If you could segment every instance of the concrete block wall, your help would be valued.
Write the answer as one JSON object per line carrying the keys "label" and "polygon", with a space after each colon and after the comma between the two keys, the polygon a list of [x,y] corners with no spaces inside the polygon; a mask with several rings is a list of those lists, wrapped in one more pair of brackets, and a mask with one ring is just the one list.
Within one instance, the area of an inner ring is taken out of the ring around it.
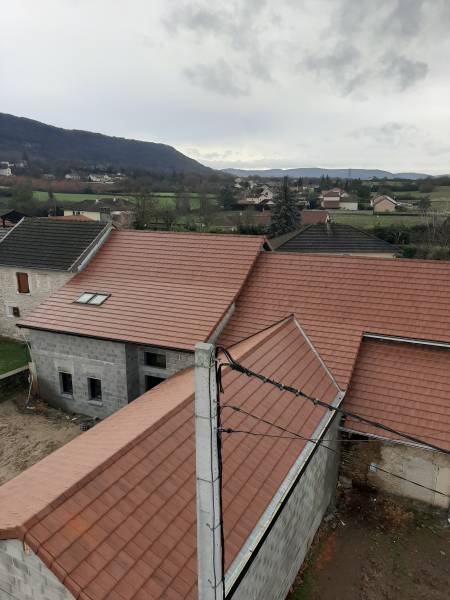
{"label": "concrete block wall", "polygon": [[[77,412],[95,417],[104,418],[113,413],[146,391],[145,384],[145,375],[166,378],[183,369],[193,365],[194,354],[138,345],[37,330],[26,330],[26,336],[31,346],[31,354],[37,374],[40,396],[50,404],[69,412]],[[166,368],[162,369],[145,365],[145,351],[163,353],[166,358]],[[95,378],[101,380],[102,392],[102,402],[90,400],[89,395],[88,378]],[[73,395],[62,394],[60,372],[70,373],[72,377]]]}
{"label": "concrete block wall", "polygon": [[[141,395],[146,391],[145,384],[145,376],[148,375],[162,378],[166,378],[184,369],[194,365],[194,353],[165,349],[149,346],[138,346],[139,385]],[[166,368],[164,369],[145,365],[145,352],[152,352],[165,355],[166,359]]]}
{"label": "concrete block wall", "polygon": [[0,540],[0,600],[74,600],[74,597],[35,554],[19,540]]}
{"label": "concrete block wall", "polygon": [[[28,329],[26,335],[31,345],[31,355],[36,368],[40,396],[52,405],[70,412],[77,412],[102,418],[106,417],[128,403],[127,365],[125,344],[90,338]],[[91,401],[89,397],[88,378],[96,378],[101,380],[102,390],[102,402]],[[73,396],[64,395],[61,390],[60,371],[72,374]]]}
{"label": "concrete block wall", "polygon": [[[315,453],[258,552],[252,563],[232,595],[227,597],[237,600],[285,600],[291,586],[303,562],[317,530],[328,507],[333,502],[337,481],[339,455],[324,448],[318,448]],[[337,438],[337,418],[325,436],[327,440]],[[326,445],[338,450],[339,444],[327,441]]]}
{"label": "concrete block wall", "polygon": [[[0,335],[22,339],[20,330],[16,326],[17,321],[21,318],[11,317],[7,315],[7,306],[18,306],[20,311],[20,317],[24,317],[39,304],[46,299],[68,281],[75,274],[67,272],[9,267],[0,266]],[[30,294],[19,294],[17,290],[17,282],[16,273],[18,272],[27,273],[30,291]]]}

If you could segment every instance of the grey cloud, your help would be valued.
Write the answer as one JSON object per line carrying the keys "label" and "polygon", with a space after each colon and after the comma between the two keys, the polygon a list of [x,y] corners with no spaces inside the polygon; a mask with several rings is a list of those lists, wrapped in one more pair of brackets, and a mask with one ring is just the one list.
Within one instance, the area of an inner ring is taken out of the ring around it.
{"label": "grey cloud", "polygon": [[341,75],[342,71],[346,71],[350,69],[359,61],[360,53],[356,47],[350,44],[346,44],[342,45],[337,45],[331,52],[320,55],[310,54],[304,61],[305,66],[310,70],[314,70],[319,72],[324,71],[336,76]]}
{"label": "grey cloud", "polygon": [[221,59],[212,64],[199,64],[193,67],[184,68],[184,74],[192,84],[224,96],[232,96],[237,97],[249,94],[248,86],[238,83],[235,78],[235,72],[225,60]]}
{"label": "grey cloud", "polygon": [[423,134],[414,124],[395,121],[390,121],[377,126],[366,127],[352,132],[350,136],[358,139],[367,138],[371,141],[384,146],[400,146],[402,147],[411,146],[423,140]]}
{"label": "grey cloud", "polygon": [[385,55],[383,62],[383,68],[381,72],[382,76],[389,81],[391,78],[398,86],[402,91],[407,89],[426,77],[429,69],[427,64],[424,62],[410,59],[404,56],[396,54],[389,55]]}

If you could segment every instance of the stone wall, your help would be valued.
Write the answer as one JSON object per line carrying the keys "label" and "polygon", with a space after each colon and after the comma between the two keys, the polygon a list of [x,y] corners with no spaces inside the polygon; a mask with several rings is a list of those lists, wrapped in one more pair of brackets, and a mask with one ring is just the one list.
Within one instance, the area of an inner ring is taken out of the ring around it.
{"label": "stone wall", "polygon": [[[339,460],[338,448],[339,444],[327,441],[326,445],[337,451],[333,452],[322,447],[318,447],[284,505],[273,526],[257,552],[253,554],[253,561],[229,598],[236,600],[285,600],[291,586],[303,562],[317,530],[328,507],[334,500]],[[337,438],[337,418],[325,436],[327,440]]]}
{"label": "stone wall", "polygon": [[36,555],[19,540],[0,540],[0,600],[74,600],[73,596]]}
{"label": "stone wall", "polygon": [[[9,267],[0,266],[0,335],[22,339],[21,332],[15,325],[21,318],[25,316],[39,304],[48,298],[52,293],[60,288],[74,274],[67,272]],[[19,294],[17,290],[17,282],[16,273],[18,272],[27,273],[30,291],[28,294]],[[20,311],[20,318],[8,316],[7,311],[7,306],[17,306]]]}

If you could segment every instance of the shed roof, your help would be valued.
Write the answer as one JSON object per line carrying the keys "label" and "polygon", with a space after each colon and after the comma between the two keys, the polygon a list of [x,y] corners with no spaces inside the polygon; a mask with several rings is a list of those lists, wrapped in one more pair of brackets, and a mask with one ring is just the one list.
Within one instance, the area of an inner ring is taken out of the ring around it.
{"label": "shed roof", "polygon": [[332,253],[340,253],[347,254],[356,253],[360,254],[365,253],[387,254],[392,255],[399,251],[397,247],[371,234],[350,225],[334,223],[310,224],[287,239],[283,240],[281,244],[276,244],[277,238],[271,241],[272,247],[276,247],[278,251],[287,252]]}
{"label": "shed roof", "polygon": [[[108,339],[119,340],[187,350],[192,350],[196,342],[208,339],[237,296],[265,242],[265,238],[257,236],[219,235],[187,233],[131,231],[112,231],[109,238],[83,271],[72,279],[21,321],[20,326]],[[111,295],[100,307],[73,303],[84,292],[101,292]],[[63,225],[91,225],[87,223],[71,223]]]}
{"label": "shed roof", "polygon": [[236,304],[236,310],[222,335],[221,342],[225,345],[234,343],[293,312],[301,322],[314,344],[337,377],[342,387],[347,387],[363,332],[450,342],[450,262],[343,256],[331,256],[295,253],[272,252],[261,254]]}
{"label": "shed roof", "polygon": [[14,227],[0,244],[0,266],[12,266],[16,267],[66,271],[70,269],[74,264],[95,242],[109,226],[105,223],[95,222],[63,222],[51,220],[47,218],[30,218],[26,217]]}
{"label": "shed roof", "polygon": [[[76,597],[85,600],[196,599],[196,524],[195,503],[194,370],[189,369],[169,379],[49,456],[0,488],[0,539],[22,538]],[[222,450],[223,464],[223,508],[226,569],[231,564],[307,443],[303,440],[236,434],[224,434]],[[232,355],[247,367],[279,379],[327,402],[340,401],[339,389],[293,318],[289,318],[233,348]],[[222,404],[235,404],[260,417],[309,437],[316,436],[318,426],[333,417],[329,412],[307,401],[225,368],[223,374],[224,394],[220,396]],[[265,434],[272,429],[256,419],[222,408],[222,421],[225,427]],[[318,447],[309,442],[307,455]]]}
{"label": "shed roof", "polygon": [[310,210],[306,209],[301,211],[300,216],[302,225],[308,225],[312,224],[325,223],[329,217],[329,213],[325,210],[316,210],[312,209]]}
{"label": "shed roof", "polygon": [[[436,347],[364,338],[344,404],[345,408],[362,416],[382,423],[399,431],[450,450],[450,348]],[[357,432],[373,434],[382,437],[396,437],[375,427],[346,418],[345,426]],[[404,438],[397,438],[404,442]]]}

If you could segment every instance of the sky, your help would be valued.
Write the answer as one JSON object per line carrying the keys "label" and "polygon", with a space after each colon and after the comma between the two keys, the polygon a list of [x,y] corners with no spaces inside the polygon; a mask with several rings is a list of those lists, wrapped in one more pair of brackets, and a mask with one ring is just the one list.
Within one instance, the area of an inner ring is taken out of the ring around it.
{"label": "sky", "polygon": [[212,168],[267,168],[274,167],[379,168],[395,172],[416,171],[434,174],[450,173],[450,0],[128,0],[0,0],[4,5],[0,22],[0,111],[71,129],[83,129],[117,136],[167,143]]}

